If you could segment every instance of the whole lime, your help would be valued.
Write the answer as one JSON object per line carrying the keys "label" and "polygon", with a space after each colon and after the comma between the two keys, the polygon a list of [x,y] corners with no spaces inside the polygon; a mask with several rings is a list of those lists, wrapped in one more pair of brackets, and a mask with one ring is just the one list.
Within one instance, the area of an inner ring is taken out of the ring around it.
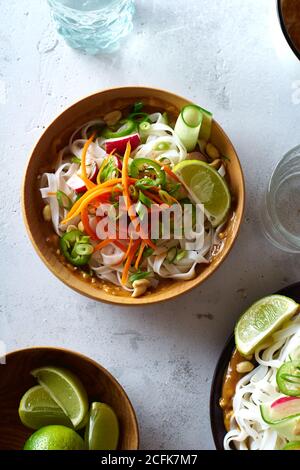
{"label": "whole lime", "polygon": [[60,425],[52,425],[41,428],[30,436],[26,442],[24,446],[24,450],[85,450],[85,445],[83,439],[73,430],[67,427]]}

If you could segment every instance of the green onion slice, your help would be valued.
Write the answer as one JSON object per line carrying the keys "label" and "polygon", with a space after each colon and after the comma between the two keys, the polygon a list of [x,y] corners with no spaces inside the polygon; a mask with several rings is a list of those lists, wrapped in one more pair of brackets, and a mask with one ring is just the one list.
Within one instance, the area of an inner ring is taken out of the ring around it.
{"label": "green onion slice", "polygon": [[124,137],[131,134],[136,131],[136,123],[131,119],[128,119],[120,121],[121,126],[117,131],[113,131],[107,127],[103,130],[102,135],[103,137],[107,139]]}
{"label": "green onion slice", "polygon": [[147,271],[142,271],[138,270],[137,272],[132,275],[131,275],[129,279],[132,284],[134,281],[147,278],[151,273]]}
{"label": "green onion slice", "polygon": [[166,259],[169,264],[173,263],[175,261],[177,254],[177,248],[175,247],[173,247],[169,249],[167,253]]}
{"label": "green onion slice", "polygon": [[176,257],[176,261],[179,261],[186,257],[187,253],[187,251],[185,250],[181,250],[177,253]]}
{"label": "green onion slice", "polygon": [[75,253],[80,256],[87,256],[92,254],[94,250],[92,245],[87,243],[78,243],[80,244],[75,244],[74,249]]}

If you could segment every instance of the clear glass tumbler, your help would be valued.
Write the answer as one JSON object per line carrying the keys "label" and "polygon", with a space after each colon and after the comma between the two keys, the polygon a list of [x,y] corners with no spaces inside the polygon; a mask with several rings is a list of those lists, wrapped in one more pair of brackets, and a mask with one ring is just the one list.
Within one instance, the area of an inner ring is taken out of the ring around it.
{"label": "clear glass tumbler", "polygon": [[261,215],[261,222],[264,234],[271,243],[282,250],[291,253],[300,253],[300,146],[297,146],[286,154],[276,167],[270,180],[268,188],[264,196],[263,201]]}
{"label": "clear glass tumbler", "polygon": [[128,34],[133,29],[133,17],[135,9],[134,0],[48,0],[58,31],[64,38],[71,47],[82,50],[89,54],[108,53],[114,52],[120,47],[120,40]]}

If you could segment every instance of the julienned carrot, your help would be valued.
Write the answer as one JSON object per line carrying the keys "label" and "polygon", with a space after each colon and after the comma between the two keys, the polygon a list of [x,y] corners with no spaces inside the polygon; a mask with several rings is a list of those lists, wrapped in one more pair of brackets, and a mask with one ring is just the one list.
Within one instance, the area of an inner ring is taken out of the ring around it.
{"label": "julienned carrot", "polygon": [[100,184],[101,184],[101,175],[104,168],[108,162],[109,158],[110,157],[106,157],[103,161],[100,167],[97,177],[97,183]]}
{"label": "julienned carrot", "polygon": [[133,244],[127,258],[123,269],[121,281],[122,285],[126,285],[128,278],[129,270],[133,259],[139,246],[140,242],[140,240],[136,240]]}
{"label": "julienned carrot", "polygon": [[89,235],[92,240],[98,240],[98,238],[95,232],[91,229],[89,221],[88,209],[86,206],[81,212],[81,220],[83,224],[86,234]]}
{"label": "julienned carrot", "polygon": [[146,190],[143,191],[146,196],[152,200],[158,203],[159,204],[164,204],[164,202],[160,199],[158,195],[155,195],[150,192]]}
{"label": "julienned carrot", "polygon": [[133,243],[133,239],[131,238],[130,238],[128,247],[124,256],[124,258],[125,260],[128,256],[132,247]]}
{"label": "julienned carrot", "polygon": [[[126,252],[126,249],[118,240],[106,239],[102,241],[94,248],[94,252],[99,250],[111,243],[118,247],[124,252]],[[117,263],[117,265],[122,263],[123,260],[122,259],[120,263]]]}
{"label": "julienned carrot", "polygon": [[102,241],[97,245],[96,246],[95,248],[94,246],[94,252],[98,251],[111,243],[113,243],[113,241],[109,239],[106,239]]}
{"label": "julienned carrot", "polygon": [[93,141],[97,133],[93,133],[91,137],[88,139],[83,148],[81,160],[81,173],[82,171],[81,178],[85,184],[88,189],[92,189],[92,188],[96,187],[95,183],[89,180],[86,170],[86,158],[88,149],[90,145]]}
{"label": "julienned carrot", "polygon": [[[130,180],[128,177],[128,164],[131,150],[131,146],[130,142],[128,142],[126,148],[126,149],[123,160],[122,171],[122,178],[123,194],[125,201],[126,207],[129,214],[129,216],[135,227],[135,229],[137,229],[139,224],[137,226],[136,221],[136,216],[132,215],[130,210],[131,204],[131,202],[129,193],[129,189]],[[142,235],[144,240],[148,246],[155,250],[157,248],[156,247],[150,239],[149,239],[141,232]]]}
{"label": "julienned carrot", "polygon": [[118,240],[114,240],[113,242],[115,245],[116,246],[120,249],[121,249],[125,254],[127,250],[125,246]]}
{"label": "julienned carrot", "polygon": [[[72,217],[73,215],[81,205],[86,198],[90,195],[94,193],[101,188],[102,189],[103,189],[108,186],[107,185],[106,186],[104,182],[102,185],[97,186],[97,187],[87,191],[78,201],[76,201],[68,213],[67,217],[68,219]],[[116,184],[117,184],[121,181],[118,181],[118,183],[113,183]],[[61,222],[64,223],[64,222],[65,221]]]}
{"label": "julienned carrot", "polygon": [[95,198],[108,193],[110,192],[109,189],[102,189],[102,188],[92,193],[86,198],[84,199],[75,211],[71,214],[70,215],[70,211],[67,216],[62,222],[62,224],[65,224],[72,219],[81,213],[85,207],[87,207],[89,203],[93,201]]}
{"label": "julienned carrot", "polygon": [[146,246],[145,240],[144,242],[143,240],[140,246],[139,251],[135,264],[135,269],[139,270],[138,269],[139,265],[145,248]]}
{"label": "julienned carrot", "polygon": [[156,160],[156,164],[157,162],[167,174],[178,182],[181,183],[180,179],[177,176],[168,166]]}
{"label": "julienned carrot", "polygon": [[97,177],[97,183],[100,184],[101,184],[101,175],[104,168],[109,161],[109,160],[113,155],[115,153],[116,149],[114,149],[103,161],[100,167]]}
{"label": "julienned carrot", "polygon": [[[99,194],[99,190],[101,196],[101,190],[103,190],[110,187],[111,191],[121,191],[118,189],[112,188],[118,184],[122,183],[122,179],[121,178],[117,178],[115,179],[109,180],[106,182],[96,186],[96,187],[89,190],[73,205],[67,216],[62,222],[63,224],[72,219],[73,218],[75,213],[78,214],[81,210],[81,206],[84,204],[82,203],[94,193],[96,198]],[[129,183],[135,183],[137,180],[133,178],[129,178]],[[92,198],[88,200],[92,200],[94,198]]]}

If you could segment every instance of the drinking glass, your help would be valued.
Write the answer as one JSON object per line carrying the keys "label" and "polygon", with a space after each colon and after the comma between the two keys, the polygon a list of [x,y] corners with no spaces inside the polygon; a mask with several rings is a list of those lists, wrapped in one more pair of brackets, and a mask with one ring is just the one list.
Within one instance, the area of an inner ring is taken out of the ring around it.
{"label": "drinking glass", "polygon": [[264,234],[271,243],[282,250],[291,253],[300,253],[300,146],[297,146],[286,154],[276,167],[270,180],[268,188],[264,196],[263,201],[261,215],[261,222]]}
{"label": "drinking glass", "polygon": [[133,29],[133,17],[135,9],[134,0],[48,0],[48,4],[50,5],[53,18],[57,26],[57,30],[71,47],[82,50],[89,54],[107,53],[111,53],[117,50],[120,46],[120,40],[128,34]]}

